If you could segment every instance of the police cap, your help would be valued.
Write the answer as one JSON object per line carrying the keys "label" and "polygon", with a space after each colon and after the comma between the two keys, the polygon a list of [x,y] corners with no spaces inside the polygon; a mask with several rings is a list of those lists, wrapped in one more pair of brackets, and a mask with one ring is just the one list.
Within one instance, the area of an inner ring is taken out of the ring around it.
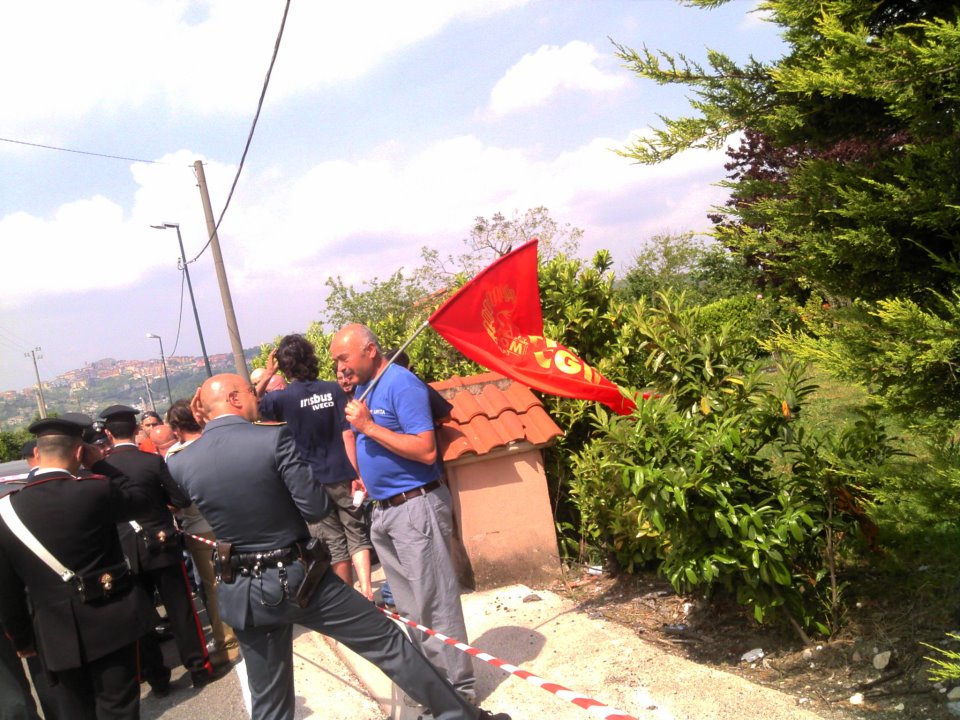
{"label": "police cap", "polygon": [[92,424],[92,419],[87,415],[80,413],[66,413],[59,417],[41,419],[31,424],[27,430],[38,437],[58,435],[81,437],[84,429]]}
{"label": "police cap", "polygon": [[93,444],[110,441],[103,429],[104,425],[102,421],[94,421],[92,425],[85,429],[82,436],[84,443]]}
{"label": "police cap", "polygon": [[101,412],[99,417],[107,421],[115,420],[116,421],[128,421],[136,424],[136,416],[138,411],[134,408],[126,405],[119,404],[108,407]]}

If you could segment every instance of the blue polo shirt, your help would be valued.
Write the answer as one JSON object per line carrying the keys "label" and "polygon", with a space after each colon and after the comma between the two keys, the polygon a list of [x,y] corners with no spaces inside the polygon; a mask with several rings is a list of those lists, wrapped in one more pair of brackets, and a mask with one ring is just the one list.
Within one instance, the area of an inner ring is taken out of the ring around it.
{"label": "blue polo shirt", "polygon": [[[396,365],[391,365],[365,400],[375,423],[398,433],[414,435],[435,430],[426,385],[409,371]],[[437,463],[425,464],[403,458],[388,450],[362,433],[357,433],[357,454],[360,473],[370,496],[377,500],[384,500],[397,494],[423,485],[439,478],[440,470]],[[365,390],[366,385],[359,385],[355,390],[355,397],[359,398]]]}
{"label": "blue polo shirt", "polygon": [[309,382],[293,381],[285,389],[266,393],[259,402],[261,416],[265,419],[286,422],[293,437],[298,453],[310,464],[315,479],[323,485],[355,479],[356,473],[347,456],[343,441],[342,433],[350,428],[345,418],[346,395],[336,382],[315,380]]}

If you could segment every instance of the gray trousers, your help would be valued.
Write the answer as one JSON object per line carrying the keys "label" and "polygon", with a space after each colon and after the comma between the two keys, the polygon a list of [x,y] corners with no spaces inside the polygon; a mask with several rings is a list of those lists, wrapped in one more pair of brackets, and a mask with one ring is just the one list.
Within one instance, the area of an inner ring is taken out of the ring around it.
{"label": "gray trousers", "polygon": [[[307,608],[301,608],[289,598],[282,599],[278,569],[273,568],[263,571],[262,584],[256,579],[248,580],[251,621],[243,628],[235,628],[246,666],[251,694],[253,720],[293,720],[295,708],[293,673],[292,624],[299,624],[335,639],[377,666],[401,688],[418,702],[430,708],[437,720],[476,720],[479,710],[465,701],[409,641],[397,625],[376,610],[375,606],[340,580],[332,571],[328,571]],[[303,576],[302,565],[298,562],[286,567],[290,592],[294,593]],[[279,601],[277,607],[267,607]]]}
{"label": "gray trousers", "polygon": [[[371,525],[371,538],[385,572],[399,612],[423,625],[464,643],[468,642],[460,598],[460,590],[450,551],[452,524],[449,490],[442,485],[436,490],[393,507],[374,507]],[[471,656],[417,630],[410,630],[414,641],[432,663],[443,672],[460,694],[472,701],[476,700],[475,679]]]}

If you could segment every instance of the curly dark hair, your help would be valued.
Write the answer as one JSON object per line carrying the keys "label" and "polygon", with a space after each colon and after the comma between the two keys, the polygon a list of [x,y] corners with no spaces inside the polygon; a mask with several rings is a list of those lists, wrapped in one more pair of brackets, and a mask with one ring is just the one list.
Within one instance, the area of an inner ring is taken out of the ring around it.
{"label": "curly dark hair", "polygon": [[283,337],[278,345],[275,357],[280,371],[290,380],[309,381],[317,379],[319,372],[319,363],[313,345],[301,334],[291,334]]}
{"label": "curly dark hair", "polygon": [[166,422],[172,429],[195,433],[201,432],[202,429],[195,419],[188,400],[182,399],[176,401],[169,409],[166,414]]}

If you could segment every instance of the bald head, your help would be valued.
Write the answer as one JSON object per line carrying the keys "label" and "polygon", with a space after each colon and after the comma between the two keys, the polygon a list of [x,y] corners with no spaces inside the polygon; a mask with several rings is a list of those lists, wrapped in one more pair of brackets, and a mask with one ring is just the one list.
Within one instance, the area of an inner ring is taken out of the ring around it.
{"label": "bald head", "polygon": [[168,450],[177,440],[171,427],[166,424],[154,426],[150,431],[149,436],[157,451],[161,456],[165,456]]}
{"label": "bald head", "polygon": [[259,418],[259,413],[257,400],[254,390],[250,384],[237,374],[226,373],[213,376],[205,381],[198,392],[199,404],[207,421],[223,415],[237,415],[251,422]]}

